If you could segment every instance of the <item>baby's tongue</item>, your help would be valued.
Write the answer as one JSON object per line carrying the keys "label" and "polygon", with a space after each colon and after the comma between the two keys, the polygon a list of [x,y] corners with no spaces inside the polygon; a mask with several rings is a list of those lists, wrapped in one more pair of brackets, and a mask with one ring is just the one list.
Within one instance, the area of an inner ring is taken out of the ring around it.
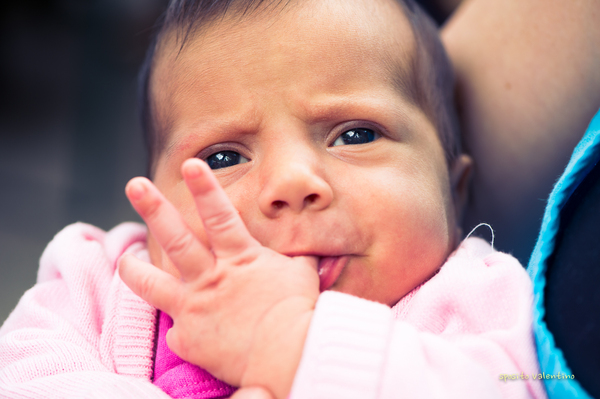
{"label": "baby's tongue", "polygon": [[338,278],[345,265],[344,257],[334,256],[327,256],[319,258],[318,270],[320,282],[320,292],[324,291],[330,288],[335,282]]}

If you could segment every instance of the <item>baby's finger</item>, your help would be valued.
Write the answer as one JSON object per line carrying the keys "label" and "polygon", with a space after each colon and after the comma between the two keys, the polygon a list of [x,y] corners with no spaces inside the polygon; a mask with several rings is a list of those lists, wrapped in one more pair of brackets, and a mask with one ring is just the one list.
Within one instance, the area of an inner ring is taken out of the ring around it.
{"label": "baby's finger", "polygon": [[195,200],[198,212],[204,224],[206,233],[210,241],[213,252],[217,258],[226,258],[238,255],[249,247],[259,244],[250,234],[238,213],[206,163],[198,159],[188,159],[182,166],[182,174]]}
{"label": "baby's finger", "polygon": [[248,388],[241,388],[236,391],[229,399],[275,399],[275,397],[267,390],[263,388],[259,387],[252,387]]}
{"label": "baby's finger", "polygon": [[294,257],[294,259],[303,262],[307,265],[314,270],[318,272],[318,268],[319,258],[315,256],[296,256],[298,257]]}
{"label": "baby's finger", "polygon": [[149,180],[141,177],[133,178],[127,185],[126,190],[127,196],[135,209],[145,221],[157,241],[180,272],[183,279],[187,281],[196,277],[204,270],[214,265],[214,257],[189,228],[178,211],[158,190]]}
{"label": "baby's finger", "polygon": [[182,291],[181,286],[182,282],[171,275],[146,262],[142,261],[130,254],[125,254],[119,261],[119,274],[124,283],[137,295],[153,306],[173,316],[175,315],[178,308],[177,304],[179,300],[179,296]]}

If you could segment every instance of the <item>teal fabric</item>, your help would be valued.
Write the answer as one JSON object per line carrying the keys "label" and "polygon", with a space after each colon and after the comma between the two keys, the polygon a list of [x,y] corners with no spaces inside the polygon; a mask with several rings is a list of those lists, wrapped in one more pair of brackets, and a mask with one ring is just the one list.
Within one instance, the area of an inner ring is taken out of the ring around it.
{"label": "teal fabric", "polygon": [[[559,224],[560,211],[579,184],[592,167],[600,160],[600,109],[591,122],[584,136],[575,149],[569,162],[563,174],[554,187],[547,204],[539,236],[528,265],[528,270],[534,286],[534,329],[541,371],[549,375],[572,375],[561,350],[556,347],[552,334],[548,329],[544,320],[544,290],[546,283],[547,260],[553,252]],[[592,398],[575,379],[563,379],[552,378],[544,380],[549,398]]]}

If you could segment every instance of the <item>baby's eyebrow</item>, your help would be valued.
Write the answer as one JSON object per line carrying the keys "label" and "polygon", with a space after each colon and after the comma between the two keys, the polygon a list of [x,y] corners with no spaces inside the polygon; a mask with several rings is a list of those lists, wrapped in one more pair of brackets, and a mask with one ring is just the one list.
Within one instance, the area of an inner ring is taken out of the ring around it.
{"label": "baby's eyebrow", "polygon": [[[382,113],[393,114],[395,118],[404,119],[406,115],[399,103],[397,95],[393,95],[375,96],[360,92],[350,96],[328,96],[317,101],[313,101],[309,106],[303,107],[302,111],[304,119],[310,124],[317,123],[329,120],[344,119],[348,118],[351,119],[367,119],[365,115],[376,115]],[[396,94],[394,91],[390,93]]]}
{"label": "baby's eyebrow", "polygon": [[[182,135],[178,135],[177,133],[171,134],[172,139],[168,142],[165,148],[164,152],[166,159],[170,159],[174,156],[180,153],[190,147],[195,145],[198,141],[198,130],[194,129],[194,133]],[[204,129],[200,129],[200,131],[207,131]],[[177,136],[184,136],[178,139]]]}
{"label": "baby's eyebrow", "polygon": [[200,122],[196,123],[191,127],[187,127],[176,129],[169,134],[165,144],[164,151],[165,157],[169,159],[189,147],[197,145],[198,141],[205,139],[207,135],[231,134],[237,135],[250,134],[258,129],[255,121],[250,122],[247,118],[239,117],[236,113],[236,116],[230,118],[223,116],[217,119],[209,120],[206,119]]}
{"label": "baby's eyebrow", "polygon": [[[295,116],[309,125],[314,125],[324,122],[340,122],[353,119],[376,120],[384,119],[399,122],[409,119],[409,107],[414,105],[410,98],[400,95],[395,88],[391,87],[389,91],[375,95],[369,92],[355,92],[351,95],[325,95],[315,99],[298,102],[297,106],[294,111]],[[206,135],[229,137],[236,137],[256,133],[261,129],[262,115],[260,111],[255,110],[246,114],[239,112],[232,112],[230,116],[219,116],[219,118],[207,119],[196,123],[191,127],[182,127],[176,128],[167,135],[163,152],[166,159],[170,159],[188,148],[198,145],[198,141],[212,141],[206,139]]]}
{"label": "baby's eyebrow", "polygon": [[166,159],[170,159],[171,158],[182,151],[191,146],[198,140],[198,135],[196,132],[205,130],[200,127],[192,129],[194,133],[188,134],[182,134],[179,132],[175,131],[168,134],[168,138],[165,143],[164,152]]}

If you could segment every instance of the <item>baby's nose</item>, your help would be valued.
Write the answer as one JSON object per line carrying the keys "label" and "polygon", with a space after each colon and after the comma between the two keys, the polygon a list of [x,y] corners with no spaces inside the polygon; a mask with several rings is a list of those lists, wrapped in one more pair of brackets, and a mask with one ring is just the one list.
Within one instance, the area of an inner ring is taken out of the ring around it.
{"label": "baby's nose", "polygon": [[286,168],[280,169],[275,173],[271,174],[259,196],[259,207],[263,214],[270,218],[277,217],[281,212],[290,211],[296,213],[309,210],[312,211],[318,211],[326,208],[330,205],[333,198],[333,193],[329,184],[313,170],[307,165],[298,163],[296,164],[288,164]]}

